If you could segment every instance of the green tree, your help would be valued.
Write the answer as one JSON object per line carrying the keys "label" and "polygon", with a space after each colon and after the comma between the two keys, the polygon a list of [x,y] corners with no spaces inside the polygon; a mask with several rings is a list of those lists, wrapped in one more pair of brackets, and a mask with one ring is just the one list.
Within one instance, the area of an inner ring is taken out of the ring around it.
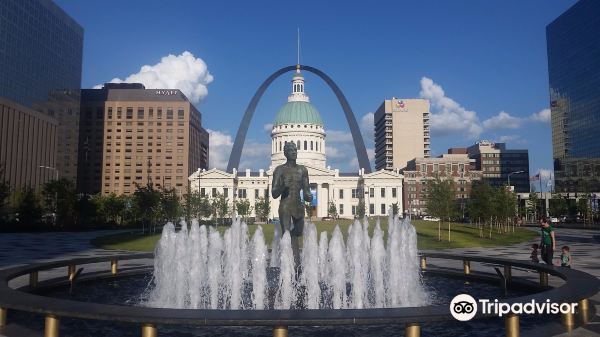
{"label": "green tree", "polygon": [[538,217],[538,212],[539,200],[540,200],[537,193],[533,192],[529,194],[529,197],[526,204],[527,214],[531,215],[534,219],[534,221],[536,221]]}
{"label": "green tree", "polygon": [[392,211],[394,216],[398,215],[399,211],[399,206],[398,202],[392,204]]}
{"label": "green tree", "polygon": [[32,228],[38,226],[41,220],[43,211],[38,197],[32,188],[25,188],[17,192],[15,212],[15,221],[20,225]]}
{"label": "green tree", "polygon": [[60,226],[71,226],[75,224],[76,220],[77,196],[75,186],[71,180],[63,178],[63,179],[49,181],[43,186],[42,193],[44,197],[47,213],[56,213],[56,223]]}
{"label": "green tree", "polygon": [[180,214],[181,208],[179,196],[177,195],[177,191],[173,188],[169,189],[162,189],[160,192],[160,212],[165,221],[169,221],[176,222]]}
{"label": "green tree", "polygon": [[121,217],[125,209],[125,199],[121,196],[112,193],[106,196],[98,196],[99,212],[106,222],[116,224],[120,222],[117,220]]}
{"label": "green tree", "polygon": [[[451,219],[458,214],[458,210],[455,198],[455,190],[453,181],[449,180],[443,180],[438,177],[437,178],[429,181],[427,185],[427,191],[428,195],[426,201],[426,212],[430,215],[440,218],[443,222],[445,219],[448,223],[448,241],[451,242]],[[438,234],[438,239],[442,239],[441,238]]]}
{"label": "green tree", "polygon": [[238,215],[241,216],[244,221],[248,220],[247,219],[247,216],[251,213],[252,209],[252,207],[249,200],[245,198],[240,198],[242,199],[238,199],[235,203],[235,207]]}
{"label": "green tree", "polygon": [[258,216],[262,221],[266,221],[268,219],[270,212],[270,202],[269,198],[264,197],[260,197],[255,201],[255,205],[254,207],[257,218]]}
{"label": "green tree", "polygon": [[161,193],[150,184],[146,185],[147,186],[136,185],[136,190],[133,195],[132,202],[133,211],[137,219],[141,220],[143,234],[146,228],[149,229],[154,226],[161,211]]}
{"label": "green tree", "polygon": [[229,213],[230,208],[229,203],[229,199],[222,194],[217,192],[216,196],[212,198],[211,202],[211,206],[212,210],[211,212],[215,220],[221,219],[221,223],[224,224],[225,220],[225,216]]}
{"label": "green tree", "polygon": [[339,216],[338,215],[337,208],[334,201],[330,201],[328,207],[328,216],[335,219]]}
{"label": "green tree", "polygon": [[588,201],[586,198],[581,198],[577,200],[577,213],[579,213],[584,219],[584,224],[587,223],[588,217],[589,208]]}
{"label": "green tree", "polygon": [[356,208],[356,215],[358,219],[363,219],[365,216],[365,202],[364,198],[360,198],[358,204]]}
{"label": "green tree", "polygon": [[549,211],[551,215],[555,216],[559,216],[566,215],[568,211],[568,207],[567,202],[561,194],[557,193],[553,194],[551,199],[549,202]]}

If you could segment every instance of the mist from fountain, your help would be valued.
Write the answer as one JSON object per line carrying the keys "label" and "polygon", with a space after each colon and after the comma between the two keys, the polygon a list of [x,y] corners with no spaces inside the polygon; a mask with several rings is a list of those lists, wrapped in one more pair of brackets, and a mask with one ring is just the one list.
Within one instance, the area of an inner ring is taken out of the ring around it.
{"label": "mist from fountain", "polygon": [[[144,298],[143,305],[154,307],[204,309],[315,309],[382,308],[426,305],[430,301],[423,287],[417,252],[417,237],[415,229],[409,220],[391,216],[386,234],[378,221],[369,236],[369,222],[354,221],[348,228],[346,240],[339,226],[335,227],[330,240],[326,231],[322,232],[318,238],[316,225],[309,222],[305,224],[300,266],[295,266],[290,235],[287,231],[281,235],[276,229],[272,244],[273,248],[269,254],[261,225],[257,227],[251,238],[246,224],[237,217],[222,236],[214,227],[200,226],[195,219],[189,228],[183,221],[179,232],[171,222],[165,225],[155,251],[154,272],[149,291]],[[387,233],[387,245],[383,241]]]}

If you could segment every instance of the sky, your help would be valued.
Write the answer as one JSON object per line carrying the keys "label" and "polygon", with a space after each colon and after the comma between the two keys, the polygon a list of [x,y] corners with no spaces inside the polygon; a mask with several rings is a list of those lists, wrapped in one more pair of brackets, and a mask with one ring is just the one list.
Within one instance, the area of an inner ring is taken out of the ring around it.
{"label": "sky", "polygon": [[[451,147],[466,147],[480,140],[506,142],[508,148],[529,149],[531,176],[541,171],[543,177],[549,177],[552,167],[552,154],[545,27],[577,1],[572,0],[490,1],[479,0],[423,1],[235,1],[54,0],[84,28],[83,88],[90,88],[109,81],[135,81],[145,83],[147,88],[166,88],[181,89],[202,113],[202,125],[211,132],[210,167],[224,168],[227,164],[231,146],[246,107],[261,83],[272,73],[282,67],[295,64],[297,55],[297,29],[300,29],[300,62],[320,69],[330,76],[343,91],[355,114],[374,166],[373,113],[386,98],[425,98],[431,100],[432,155],[440,155]],[[322,116],[327,134],[327,164],[342,171],[358,171],[355,151],[343,111],[329,87],[315,75],[305,73],[307,94]],[[289,73],[276,80],[260,101],[247,136],[240,165],[240,170],[266,168],[270,165],[270,127],[279,108],[286,103],[291,87]]]}

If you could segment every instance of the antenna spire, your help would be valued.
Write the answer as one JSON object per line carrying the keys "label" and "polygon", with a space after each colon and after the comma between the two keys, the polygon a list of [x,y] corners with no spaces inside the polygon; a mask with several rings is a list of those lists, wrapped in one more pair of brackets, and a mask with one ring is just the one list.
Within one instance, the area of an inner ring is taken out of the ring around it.
{"label": "antenna spire", "polygon": [[300,37],[299,26],[297,29],[297,64],[296,69],[298,74],[300,71]]}

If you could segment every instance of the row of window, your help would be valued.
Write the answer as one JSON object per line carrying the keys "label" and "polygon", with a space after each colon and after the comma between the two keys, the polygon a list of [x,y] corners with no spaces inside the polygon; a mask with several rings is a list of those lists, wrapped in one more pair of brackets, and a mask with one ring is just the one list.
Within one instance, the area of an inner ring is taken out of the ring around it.
{"label": "row of window", "polygon": [[[323,151],[323,147],[321,142],[313,141],[308,141],[304,140],[303,145],[304,145],[303,150],[308,151],[308,150],[313,151],[321,152]],[[283,142],[279,141],[274,143],[279,145],[278,146],[279,152],[283,151],[285,144],[289,141],[285,141]],[[302,142],[298,139],[296,144],[298,150],[302,150]]]}
{"label": "row of window", "polygon": [[[351,189],[351,198],[356,199],[356,198],[360,198],[360,193],[358,189]],[[338,192],[338,196],[340,200],[344,199],[344,189],[339,189]],[[380,195],[382,198],[386,197],[386,188],[384,187],[385,188],[380,188]],[[397,188],[391,188],[392,199],[397,197]],[[373,198],[375,194],[375,188],[370,188],[369,191],[369,198]]]}
{"label": "row of window", "polygon": [[[139,120],[147,118],[150,119],[156,118],[157,119],[163,119],[163,109],[159,107],[154,110],[154,108],[148,108],[147,113],[143,107],[138,107],[137,112],[137,119]],[[125,112],[125,119],[133,119],[134,111],[133,107],[126,107]],[[168,107],[165,112],[166,119],[172,120],[174,116],[174,111],[172,107]],[[183,108],[179,108],[177,111],[177,119],[184,120],[185,112]],[[122,107],[116,107],[116,119],[122,119],[123,115],[123,111]],[[113,119],[113,108],[108,106],[106,113],[106,119]],[[103,119],[104,115],[103,111],[96,111],[96,119]]]}

